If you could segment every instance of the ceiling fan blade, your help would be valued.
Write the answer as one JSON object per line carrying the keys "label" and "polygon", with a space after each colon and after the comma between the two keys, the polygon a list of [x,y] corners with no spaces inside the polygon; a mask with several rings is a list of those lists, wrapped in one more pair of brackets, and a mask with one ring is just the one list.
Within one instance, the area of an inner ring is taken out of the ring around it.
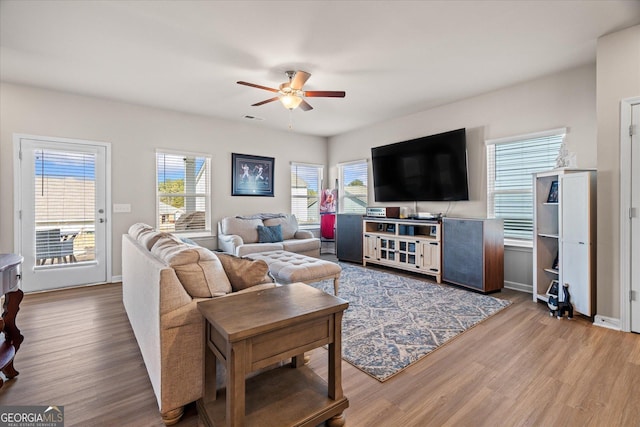
{"label": "ceiling fan blade", "polygon": [[269,99],[253,104],[251,105],[253,106],[259,106],[275,101],[279,99],[279,97],[274,97]]}
{"label": "ceiling fan blade", "polygon": [[346,93],[343,91],[305,91],[305,96],[308,97],[338,97],[342,98],[346,96]]}
{"label": "ceiling fan blade", "polygon": [[311,75],[311,74],[304,71],[296,71],[295,75],[291,81],[290,87],[295,90],[301,90],[306,81],[308,80]]}
{"label": "ceiling fan blade", "polygon": [[308,103],[304,100],[303,99],[298,107],[304,111],[308,111],[313,109],[313,107]]}
{"label": "ceiling fan blade", "polygon": [[261,89],[273,92],[278,92],[278,89],[270,88],[268,87],[255,84],[242,81],[238,81],[237,84],[243,85],[247,86]]}

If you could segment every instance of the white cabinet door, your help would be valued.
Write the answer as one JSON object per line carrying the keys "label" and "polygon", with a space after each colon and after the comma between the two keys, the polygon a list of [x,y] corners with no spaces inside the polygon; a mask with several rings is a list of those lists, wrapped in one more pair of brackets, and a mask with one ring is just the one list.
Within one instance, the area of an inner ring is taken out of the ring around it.
{"label": "white cabinet door", "polygon": [[568,284],[572,302],[576,311],[587,316],[592,316],[592,292],[590,279],[592,267],[590,257],[590,247],[592,243],[590,235],[590,173],[571,173],[560,177],[561,183],[560,187],[561,207],[561,226],[560,281],[561,285]]}

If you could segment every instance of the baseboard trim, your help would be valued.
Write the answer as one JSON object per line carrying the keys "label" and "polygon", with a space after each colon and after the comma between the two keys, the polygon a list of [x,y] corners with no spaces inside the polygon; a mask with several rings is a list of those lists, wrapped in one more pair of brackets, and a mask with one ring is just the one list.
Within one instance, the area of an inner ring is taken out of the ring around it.
{"label": "baseboard trim", "polygon": [[621,329],[621,323],[619,319],[600,315],[596,315],[594,319],[594,325],[597,326],[620,331]]}
{"label": "baseboard trim", "polygon": [[121,282],[122,280],[122,275],[115,275],[117,276],[112,276],[111,281],[111,283]]}
{"label": "baseboard trim", "polygon": [[508,281],[504,281],[504,286],[505,288],[527,293],[532,294],[533,290],[533,289],[532,285],[516,282]]}

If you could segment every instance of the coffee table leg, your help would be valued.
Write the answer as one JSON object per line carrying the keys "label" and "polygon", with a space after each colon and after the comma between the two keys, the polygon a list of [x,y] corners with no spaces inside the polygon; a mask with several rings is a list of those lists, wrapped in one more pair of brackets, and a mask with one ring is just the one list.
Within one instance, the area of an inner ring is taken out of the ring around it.
{"label": "coffee table leg", "polygon": [[328,397],[334,400],[336,400],[343,398],[341,362],[341,326],[343,312],[334,313],[334,322],[333,341],[329,344],[328,353]]}
{"label": "coffee table leg", "polygon": [[240,427],[244,425],[245,407],[245,374],[247,370],[245,365],[246,361],[246,341],[241,341],[229,345],[227,353],[228,357],[226,394],[226,415],[227,425],[231,427]]}

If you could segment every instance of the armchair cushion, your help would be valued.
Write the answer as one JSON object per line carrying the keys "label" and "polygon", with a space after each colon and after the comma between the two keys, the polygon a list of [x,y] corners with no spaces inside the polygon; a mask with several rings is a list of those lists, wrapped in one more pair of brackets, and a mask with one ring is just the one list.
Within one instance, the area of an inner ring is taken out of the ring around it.
{"label": "armchair cushion", "polygon": [[295,235],[298,230],[298,224],[295,215],[288,215],[280,217],[265,219],[264,222],[264,226],[275,226],[280,225],[282,230],[282,236],[283,240],[295,239]]}
{"label": "armchair cushion", "polygon": [[282,242],[283,240],[281,225],[279,224],[272,226],[258,226],[259,243],[269,243]]}
{"label": "armchair cushion", "polygon": [[237,235],[241,237],[244,243],[258,243],[258,234],[257,227],[260,225],[264,225],[261,219],[245,219],[234,217],[226,217],[221,222],[221,230],[223,234],[232,235]]}

